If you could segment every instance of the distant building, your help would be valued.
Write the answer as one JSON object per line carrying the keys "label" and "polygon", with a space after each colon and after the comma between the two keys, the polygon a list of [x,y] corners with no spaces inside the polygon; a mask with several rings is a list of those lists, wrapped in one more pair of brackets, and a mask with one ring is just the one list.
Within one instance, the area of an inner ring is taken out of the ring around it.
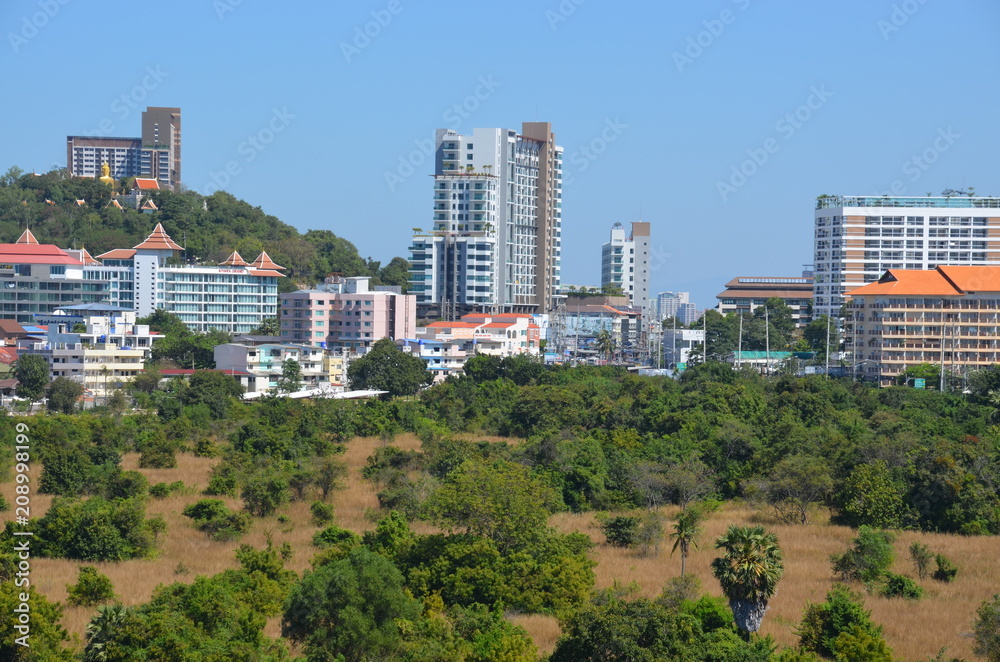
{"label": "distant building", "polygon": [[214,359],[218,370],[231,373],[238,378],[248,394],[273,391],[279,387],[285,361],[291,359],[298,363],[301,374],[300,390],[308,388],[324,388],[343,385],[336,379],[331,382],[330,367],[326,350],[309,345],[299,345],[288,343],[242,344],[237,342],[215,346]]}
{"label": "distant building", "polygon": [[705,334],[703,329],[679,329],[665,328],[662,333],[662,346],[665,364],[669,366],[688,363],[691,353],[696,347],[701,353],[705,340]]}
{"label": "distant building", "polygon": [[640,309],[644,315],[648,315],[649,282],[650,226],[649,222],[632,222],[631,233],[626,237],[622,223],[617,223],[612,227],[610,240],[602,245],[602,286],[618,286],[629,298],[632,306]]}
{"label": "distant building", "polygon": [[813,294],[813,278],[806,276],[800,277],[737,277],[726,283],[726,290],[715,296],[718,300],[718,311],[723,315],[733,312],[740,314],[751,314],[771,298],[778,298],[791,308],[793,319],[798,327],[805,327],[811,320],[811,313]]}
{"label": "distant building", "polygon": [[461,135],[452,130],[440,129],[436,131],[433,211],[431,231],[416,230],[410,248],[410,291],[416,294],[421,317],[453,317],[472,311],[495,311],[542,313],[553,310],[560,277],[562,210],[562,148],[557,146],[549,122],[524,122],[520,132],[501,128],[474,129],[471,135]]}
{"label": "distant building", "polygon": [[960,191],[948,190],[940,197],[840,196],[819,196],[814,215],[815,316],[826,314],[839,317],[845,293],[878,280],[886,270],[929,270],[941,265],[1000,265],[1000,197],[971,197]]}
{"label": "distant building", "polygon": [[941,266],[931,270],[889,270],[877,281],[847,292],[850,314],[845,321],[845,339],[848,351],[852,352],[857,375],[884,386],[891,385],[907,368],[926,363],[945,367],[946,372],[961,376],[971,370],[1000,365],[1000,266]]}
{"label": "distant building", "polygon": [[107,163],[113,178],[143,177],[155,179],[164,187],[177,190],[181,182],[181,108],[148,107],[142,114],[140,138],[123,137],[67,136],[67,168],[73,176],[98,178],[102,164]]}
{"label": "distant building", "polygon": [[315,289],[298,291],[281,295],[280,330],[282,340],[335,349],[344,349],[362,353],[381,338],[396,340],[414,336],[416,332],[416,296],[400,293],[397,289],[381,288],[369,289],[369,277],[331,277]]}
{"label": "distant building", "polygon": [[668,292],[660,292],[656,297],[656,306],[655,310],[656,318],[660,321],[674,317],[679,317],[678,313],[681,306],[690,302],[690,294],[687,292]]}

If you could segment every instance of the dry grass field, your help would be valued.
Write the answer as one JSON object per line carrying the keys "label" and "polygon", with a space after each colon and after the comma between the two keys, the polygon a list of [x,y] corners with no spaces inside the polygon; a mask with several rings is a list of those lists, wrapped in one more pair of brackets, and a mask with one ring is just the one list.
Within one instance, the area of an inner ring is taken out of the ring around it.
{"label": "dry grass field", "polygon": [[[197,575],[209,575],[237,565],[233,551],[242,543],[263,546],[269,535],[277,546],[289,541],[295,553],[287,567],[299,572],[307,569],[314,550],[309,541],[317,529],[309,523],[309,501],[291,503],[279,512],[292,521],[281,525],[275,516],[255,521],[253,529],[239,541],[214,542],[192,527],[191,522],[180,514],[185,506],[200,499],[215,460],[179,454],[177,469],[140,470],[152,483],[183,481],[188,490],[161,500],[149,499],[148,514],[162,514],[169,526],[160,539],[160,552],[156,558],[118,563],[93,563],[110,578],[125,605],[146,602],[157,585],[176,581],[189,582]],[[956,582],[948,584],[924,580],[925,598],[915,603],[867,595],[865,602],[900,660],[925,660],[947,646],[949,656],[972,658],[970,633],[974,614],[981,602],[1000,590],[1000,546],[997,538],[905,533],[898,538],[896,572],[913,575],[906,550],[911,542],[918,539],[950,557],[960,567]],[[744,507],[729,505],[711,515],[699,545],[688,560],[688,571],[700,577],[704,591],[718,596],[718,585],[711,576],[709,564],[715,553],[712,542],[730,524],[762,523],[776,532],[786,557],[786,570],[761,631],[787,646],[795,644],[794,630],[807,603],[822,601],[833,582],[828,556],[844,551],[854,534],[849,528],[824,524],[788,525],[776,523]],[[594,554],[598,587],[636,582],[641,596],[654,597],[669,578],[679,574],[680,559],[669,555],[670,544],[665,541],[657,555],[643,558],[630,551],[607,546],[591,514],[560,513],[551,518],[551,525],[561,531],[586,532],[597,544]],[[378,505],[374,487],[359,476],[367,458],[383,442],[369,437],[349,441],[344,459],[351,469],[344,489],[333,495],[337,524],[361,533],[374,527],[369,515]],[[75,582],[79,562],[37,558],[31,575],[38,589],[52,599],[65,602],[67,584]],[[517,614],[510,619],[528,629],[542,652],[551,652],[559,635],[559,626],[553,617]],[[66,606],[63,626],[81,638],[92,609]],[[50,496],[32,495],[32,515],[41,516],[51,502]],[[419,448],[419,442],[413,435],[401,435],[392,443],[402,448]],[[137,455],[131,454],[122,459],[125,469],[137,469]],[[0,492],[12,501],[13,485],[9,482],[0,486]],[[278,619],[272,619],[266,631],[273,636],[278,635]],[[668,524],[676,509],[662,510]],[[413,527],[422,533],[433,529],[419,523]],[[227,499],[230,507],[239,507],[238,499]],[[12,518],[11,512],[2,513],[3,520]]]}

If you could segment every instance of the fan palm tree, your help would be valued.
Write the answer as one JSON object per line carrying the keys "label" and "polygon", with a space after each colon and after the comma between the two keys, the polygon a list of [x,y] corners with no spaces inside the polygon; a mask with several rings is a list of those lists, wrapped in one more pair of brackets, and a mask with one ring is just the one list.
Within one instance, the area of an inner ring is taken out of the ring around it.
{"label": "fan palm tree", "polygon": [[704,515],[700,508],[693,507],[679,513],[671,537],[675,540],[671,552],[671,557],[679,547],[681,555],[681,576],[685,576],[686,566],[686,561],[691,546],[698,547],[696,538],[703,532],[700,524]]}
{"label": "fan palm tree", "polygon": [[783,556],[774,532],[767,532],[762,526],[746,527],[731,525],[725,534],[716,540],[716,548],[726,550],[724,555],[713,560],[712,564],[713,574],[720,583],[723,592],[728,599],[737,625],[746,638],[760,628],[769,601],[776,591],[777,584],[783,574]]}
{"label": "fan palm tree", "polygon": [[603,355],[608,362],[616,349],[616,345],[614,337],[607,329],[603,329],[595,336],[595,344],[599,352]]}
{"label": "fan palm tree", "polygon": [[107,659],[106,645],[114,636],[116,630],[125,620],[129,610],[124,605],[118,604],[100,606],[97,613],[86,627],[86,639],[87,643],[83,658],[84,662],[101,662]]}

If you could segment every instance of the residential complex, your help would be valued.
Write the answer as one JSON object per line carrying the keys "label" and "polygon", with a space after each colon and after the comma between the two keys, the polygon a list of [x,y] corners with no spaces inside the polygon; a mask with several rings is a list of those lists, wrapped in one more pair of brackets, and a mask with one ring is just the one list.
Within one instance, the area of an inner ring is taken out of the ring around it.
{"label": "residential complex", "polygon": [[799,327],[805,327],[811,320],[811,312],[813,296],[813,278],[809,276],[800,277],[737,277],[726,283],[726,290],[715,296],[718,300],[718,311],[724,315],[733,312],[741,314],[752,314],[758,306],[762,306],[769,298],[778,298],[791,308],[793,319]]}
{"label": "residential complex", "polygon": [[141,137],[67,136],[67,168],[73,176],[98,178],[102,164],[108,164],[112,178],[145,177],[155,179],[164,187],[177,190],[181,180],[181,108],[149,107],[142,113],[141,128]]}
{"label": "residential complex", "polygon": [[436,133],[432,229],[415,233],[410,248],[410,289],[416,296],[421,317],[455,317],[468,311],[541,313],[553,309],[560,278],[562,167],[562,148],[557,146],[549,123],[525,122],[520,133],[509,129],[474,129],[471,136],[440,128]]}
{"label": "residential complex", "polygon": [[342,371],[335,372],[331,378],[331,365],[324,349],[312,346],[287,343],[229,343],[216,346],[214,350],[215,368],[238,379],[248,393],[264,393],[276,390],[283,375],[284,361],[295,360],[300,368],[301,380],[299,389],[317,389],[330,390],[342,387]]}
{"label": "residential complex", "polygon": [[690,301],[690,292],[661,292],[654,298],[650,298],[649,302],[650,318],[659,322],[676,317],[677,322],[683,325],[689,325],[699,319],[698,311],[696,305]]}
{"label": "residential complex", "polygon": [[369,289],[369,277],[331,278],[315,289],[292,292],[281,296],[280,332],[281,340],[334,349],[344,349],[360,353],[382,338],[397,340],[414,336],[416,329],[416,296],[400,294],[399,288],[381,287]]}
{"label": "residential complex", "polygon": [[931,270],[890,269],[877,281],[845,293],[850,301],[845,333],[848,349],[852,351],[857,375],[885,386],[891,384],[909,367],[926,363],[941,366],[956,375],[965,374],[972,369],[988,367],[1000,363],[1000,267],[938,266]]}
{"label": "residential complex", "polygon": [[615,223],[611,231],[610,240],[602,246],[602,287],[617,286],[629,297],[632,306],[640,308],[645,316],[650,313],[649,302],[649,286],[650,224],[646,222],[632,222],[630,234],[626,237],[624,228],[621,223]]}
{"label": "residential complex", "polygon": [[814,315],[839,316],[845,293],[878,279],[888,269],[927,270],[942,265],[1000,265],[1000,197],[961,197],[819,196],[815,212],[814,259],[815,271],[814,294]]}
{"label": "residential complex", "polygon": [[0,317],[14,319],[21,323],[36,323],[36,314],[50,313],[71,304],[101,303],[135,312],[140,318],[160,308],[175,314],[194,332],[220,330],[232,333],[246,333],[260,326],[262,319],[277,316],[277,279],[283,277],[280,265],[275,264],[264,251],[250,264],[235,254],[220,265],[189,265],[176,263],[177,253],[183,250],[158,223],[145,241],[130,249],[115,249],[93,258],[85,248],[64,250],[52,245],[40,244],[27,229],[15,244],[0,244]]}

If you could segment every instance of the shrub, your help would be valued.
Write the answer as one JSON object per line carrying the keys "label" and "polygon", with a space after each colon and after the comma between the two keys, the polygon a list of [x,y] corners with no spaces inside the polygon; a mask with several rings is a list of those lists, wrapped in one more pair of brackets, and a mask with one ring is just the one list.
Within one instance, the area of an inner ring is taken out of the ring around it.
{"label": "shrub", "polygon": [[880,580],[892,565],[894,559],[893,534],[889,532],[876,530],[863,525],[859,530],[858,537],[853,540],[854,546],[843,554],[831,556],[833,570],[844,580],[855,580],[870,583]]}
{"label": "shrub", "polygon": [[193,519],[199,529],[207,533],[213,539],[219,541],[229,541],[239,537],[248,530],[252,522],[248,515],[231,511],[220,499],[203,499],[186,507],[182,514]]}
{"label": "shrub", "polygon": [[601,526],[601,530],[605,534],[608,544],[620,547],[631,547],[636,543],[640,524],[640,517],[623,515],[608,518]]}
{"label": "shrub", "polygon": [[334,509],[332,505],[324,503],[320,501],[315,501],[310,505],[311,520],[314,525],[321,526],[328,524],[333,521],[334,515]]}
{"label": "shrub", "polygon": [[332,525],[316,533],[312,539],[313,544],[322,548],[333,546],[345,546],[354,547],[361,544],[361,538],[356,534],[350,531],[334,525]]}
{"label": "shrub", "polygon": [[151,486],[149,489],[149,495],[156,499],[163,499],[170,495],[171,491],[170,487],[166,482],[161,482]]}
{"label": "shrub", "polygon": [[177,465],[174,449],[166,443],[158,443],[147,446],[141,451],[138,464],[139,468],[175,468]]}
{"label": "shrub", "polygon": [[4,497],[3,495],[0,495],[0,512],[4,512],[10,510],[10,505]]}
{"label": "shrub", "polygon": [[905,576],[892,573],[886,573],[885,578],[885,583],[881,590],[883,596],[890,597],[901,597],[906,599],[915,600],[920,599],[923,594],[923,589],[911,579]]}
{"label": "shrub", "polygon": [[117,598],[111,580],[106,576],[102,574],[93,566],[80,566],[76,585],[67,585],[68,596],[67,601],[70,605],[85,606],[92,606],[113,601]]}
{"label": "shrub", "polygon": [[684,575],[670,578],[665,585],[661,594],[657,597],[656,602],[669,610],[678,610],[684,602],[697,600],[701,588],[701,583],[697,576],[689,573]]}
{"label": "shrub", "polygon": [[42,554],[51,557],[77,559],[87,561],[120,561],[149,555],[155,547],[155,540],[148,521],[145,517],[145,505],[140,498],[107,500],[98,495],[84,501],[57,497],[44,517],[39,520],[36,532]]}
{"label": "shrub", "polygon": [[732,629],[734,624],[733,613],[724,598],[704,595],[694,601],[686,601],[680,608],[681,613],[691,615],[699,621],[704,632],[709,632],[721,629]]}
{"label": "shrub", "polygon": [[927,545],[916,541],[910,545],[909,550],[910,556],[918,575],[918,579],[925,579],[929,571],[930,565],[934,558],[934,554],[929,549]]}
{"label": "shrub", "polygon": [[935,558],[937,568],[933,574],[933,578],[946,583],[953,581],[959,569],[942,554],[937,554]]}
{"label": "shrub", "polygon": [[[807,605],[800,625],[796,632],[800,639],[800,648],[804,651],[812,651],[826,658],[839,659],[840,645],[852,647],[857,638],[858,629],[877,641],[882,639],[882,628],[871,622],[870,611],[864,609],[862,596],[841,585],[836,585],[829,593],[824,603]],[[841,642],[839,638],[844,633],[852,633],[854,640]]]}
{"label": "shrub", "polygon": [[237,490],[237,481],[235,475],[221,473],[212,475],[206,488],[203,493],[210,496],[236,496]]}
{"label": "shrub", "polygon": [[282,505],[289,501],[289,486],[287,480],[277,473],[253,476],[247,483],[241,493],[245,510],[251,514],[261,518],[271,515]]}
{"label": "shrub", "polygon": [[989,662],[1000,662],[1000,595],[994,595],[991,599],[984,601],[977,611],[977,618],[974,628],[975,647],[974,652],[978,655],[985,657]]}

